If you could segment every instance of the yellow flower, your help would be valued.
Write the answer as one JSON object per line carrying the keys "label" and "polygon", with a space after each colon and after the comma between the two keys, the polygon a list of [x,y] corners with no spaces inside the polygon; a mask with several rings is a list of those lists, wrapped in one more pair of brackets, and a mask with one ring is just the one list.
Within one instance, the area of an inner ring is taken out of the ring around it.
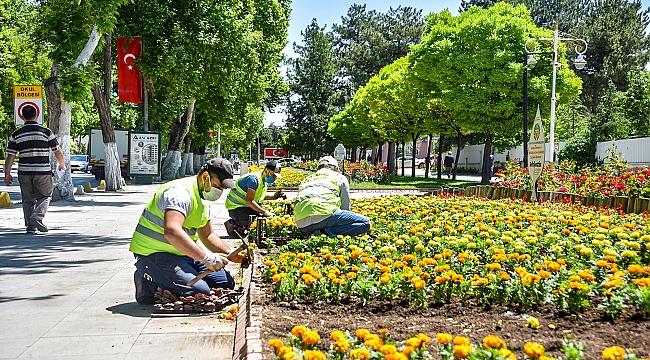
{"label": "yellow flower", "polygon": [[308,330],[302,333],[302,341],[307,344],[310,345],[314,345],[318,343],[320,339],[320,336],[317,331],[312,331]]}
{"label": "yellow flower", "polygon": [[393,345],[382,345],[379,349],[380,352],[385,355],[396,353],[397,353],[397,348]]}
{"label": "yellow flower", "polygon": [[408,358],[405,354],[397,352],[397,353],[386,354],[385,360],[408,360]]}
{"label": "yellow flower", "polygon": [[539,328],[540,324],[539,320],[536,318],[531,316],[527,319],[527,323],[530,328],[535,329]]}
{"label": "yellow flower", "polygon": [[273,339],[269,340],[269,346],[277,350],[278,349],[284,346],[283,341],[279,339]]}
{"label": "yellow flower", "polygon": [[305,350],[304,354],[305,360],[326,360],[326,355],[320,351],[316,350]]}
{"label": "yellow flower", "polygon": [[356,337],[361,339],[365,340],[368,335],[370,335],[370,331],[367,329],[363,328],[361,329],[357,329],[355,333]]}
{"label": "yellow flower", "polygon": [[543,345],[535,343],[529,342],[527,342],[524,346],[524,353],[531,357],[538,357],[544,354],[545,349],[544,349]]}
{"label": "yellow flower", "polygon": [[436,340],[437,340],[439,344],[444,345],[451,343],[452,341],[453,336],[451,334],[443,333],[438,333],[436,336]]}
{"label": "yellow flower", "polygon": [[626,355],[626,351],[622,348],[617,346],[615,346],[604,349],[602,353],[603,359],[608,360],[623,360],[625,355]]}
{"label": "yellow flower", "polygon": [[300,358],[300,356],[295,352],[291,351],[283,355],[283,359],[286,360],[299,360]]}
{"label": "yellow flower", "polygon": [[339,331],[333,331],[332,333],[331,331],[330,338],[333,342],[334,341],[341,339],[345,339],[346,335],[343,332]]}
{"label": "yellow flower", "polygon": [[350,357],[354,359],[362,360],[366,360],[370,358],[370,354],[369,350],[365,349],[354,349],[350,351]]}
{"label": "yellow flower", "polygon": [[347,351],[350,347],[349,343],[343,338],[340,338],[336,340],[333,346],[333,347],[335,351],[343,353]]}

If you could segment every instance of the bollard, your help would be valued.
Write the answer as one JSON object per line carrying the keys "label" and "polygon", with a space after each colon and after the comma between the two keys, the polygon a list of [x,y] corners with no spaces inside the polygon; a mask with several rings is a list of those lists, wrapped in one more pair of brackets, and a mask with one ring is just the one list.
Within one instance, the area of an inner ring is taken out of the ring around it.
{"label": "bollard", "polygon": [[14,204],[10,199],[9,193],[5,191],[5,192],[0,193],[0,207],[10,207],[14,205]]}
{"label": "bollard", "polygon": [[78,185],[78,186],[74,194],[77,195],[84,195],[85,193],[82,185]]}
{"label": "bollard", "polygon": [[86,182],[84,186],[84,190],[86,194],[87,193],[93,192],[93,190],[91,186],[90,182]]}
{"label": "bollard", "polygon": [[98,190],[105,190],[106,188],[105,180],[101,180],[99,185],[97,189]]}

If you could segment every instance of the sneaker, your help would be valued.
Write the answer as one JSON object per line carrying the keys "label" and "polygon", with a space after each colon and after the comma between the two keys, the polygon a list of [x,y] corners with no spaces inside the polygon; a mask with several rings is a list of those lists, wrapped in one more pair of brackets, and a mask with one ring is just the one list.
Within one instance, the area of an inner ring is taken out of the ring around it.
{"label": "sneaker", "polygon": [[33,218],[30,220],[30,224],[36,227],[39,231],[44,232],[48,232],[49,229],[41,222],[43,221]]}
{"label": "sneaker", "polygon": [[232,219],[227,220],[229,221],[224,222],[224,226],[229,237],[236,238],[237,236],[236,232],[235,234],[236,226],[236,225]]}
{"label": "sneaker", "polygon": [[27,228],[26,230],[26,234],[37,234],[37,229],[35,228]]}
{"label": "sneaker", "polygon": [[145,305],[151,305],[155,303],[154,293],[149,289],[153,283],[147,280],[141,275],[136,271],[134,273],[134,282],[136,291],[135,294],[135,298],[138,303]]}

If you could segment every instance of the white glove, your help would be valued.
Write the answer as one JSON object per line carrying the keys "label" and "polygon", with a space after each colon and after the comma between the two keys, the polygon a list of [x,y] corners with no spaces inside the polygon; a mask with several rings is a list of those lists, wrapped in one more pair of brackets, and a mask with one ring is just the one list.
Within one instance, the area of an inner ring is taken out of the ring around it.
{"label": "white glove", "polygon": [[204,258],[204,259],[200,262],[211,270],[215,271],[219,271],[224,268],[225,264],[224,265],[224,261],[220,255],[214,253],[208,252]]}
{"label": "white glove", "polygon": [[275,214],[267,210],[263,215],[266,217],[271,217],[275,216]]}

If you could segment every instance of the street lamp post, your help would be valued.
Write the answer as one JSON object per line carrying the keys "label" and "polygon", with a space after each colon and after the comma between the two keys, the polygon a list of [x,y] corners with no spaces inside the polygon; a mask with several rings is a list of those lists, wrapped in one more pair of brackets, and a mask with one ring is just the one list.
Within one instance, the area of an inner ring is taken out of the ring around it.
{"label": "street lamp post", "polygon": [[[556,88],[557,68],[562,65],[558,60],[558,42],[563,41],[572,42],[576,44],[575,51],[577,56],[574,60],[575,69],[582,70],[586,64],[586,60],[584,54],[587,50],[588,44],[585,40],[574,37],[561,37],[557,24],[556,24],[553,38],[536,38],[530,39],[525,43],[524,62],[525,60],[524,75],[524,163],[527,167],[527,161],[528,117],[527,113],[528,101],[527,80],[528,70],[532,70],[537,63],[533,55],[540,54],[551,54],[553,58],[552,63],[553,68],[551,100],[550,127],[549,134],[552,153],[551,162],[555,162],[556,158],[554,139],[555,116],[556,104]],[[529,51],[528,47],[530,43],[535,43],[539,41],[553,41],[553,52],[543,52]]]}

